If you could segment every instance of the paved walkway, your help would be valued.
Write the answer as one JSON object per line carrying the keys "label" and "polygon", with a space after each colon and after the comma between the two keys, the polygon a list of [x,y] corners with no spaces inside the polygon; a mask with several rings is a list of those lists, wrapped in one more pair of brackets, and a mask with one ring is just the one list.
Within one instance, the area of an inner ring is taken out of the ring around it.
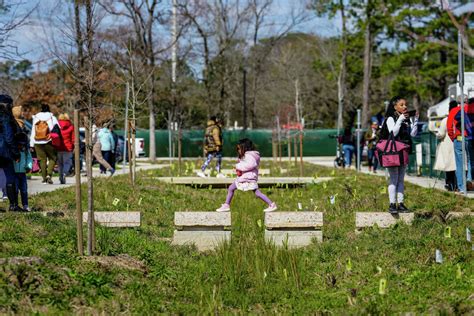
{"label": "paved walkway", "polygon": [[[58,177],[53,177],[54,184],[42,184],[42,176],[34,175],[31,180],[28,180],[28,189],[29,195],[32,195],[44,192],[50,192],[62,188],[75,185],[75,177],[66,177],[66,184],[63,185],[59,183]],[[160,169],[169,166],[168,164],[152,164],[145,162],[141,161],[137,163],[137,171],[145,170]],[[108,177],[109,175],[104,175],[99,173],[99,167],[93,168],[93,173],[94,177]],[[118,169],[117,168],[115,175],[127,174],[129,173],[128,164],[124,173],[122,169]],[[87,182],[87,177],[81,174],[81,183]],[[116,167],[121,168],[122,166],[121,164]]]}
{"label": "paved walkway", "polygon": [[[426,188],[433,188],[445,191],[444,185],[445,183],[443,178],[440,179],[436,178],[422,177],[406,175],[405,181]],[[305,157],[304,160],[305,161],[318,165],[329,167],[334,167],[334,161],[335,157]],[[369,171],[367,166],[361,166],[361,172],[366,174],[370,174],[376,176],[385,176],[388,180],[388,173],[382,169],[375,174],[370,172]],[[470,198],[474,198],[474,192],[469,192],[467,196]]]}

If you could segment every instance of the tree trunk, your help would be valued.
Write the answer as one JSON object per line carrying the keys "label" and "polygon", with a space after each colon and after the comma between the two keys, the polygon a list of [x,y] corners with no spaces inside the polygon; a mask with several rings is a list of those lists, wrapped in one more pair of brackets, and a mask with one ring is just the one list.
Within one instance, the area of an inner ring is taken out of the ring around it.
{"label": "tree trunk", "polygon": [[370,4],[372,0],[367,0],[366,13],[365,41],[364,54],[364,68],[363,89],[363,93],[362,97],[363,101],[362,108],[362,128],[367,128],[369,119],[370,111],[370,102],[369,97],[371,74],[371,63],[372,47],[371,20]]}
{"label": "tree trunk", "polygon": [[347,52],[347,43],[346,22],[346,18],[345,13],[344,4],[343,0],[339,0],[342,21],[342,52],[341,61],[338,79],[338,116],[337,121],[338,137],[340,132],[343,128],[343,117],[344,105],[346,90],[346,74]]}

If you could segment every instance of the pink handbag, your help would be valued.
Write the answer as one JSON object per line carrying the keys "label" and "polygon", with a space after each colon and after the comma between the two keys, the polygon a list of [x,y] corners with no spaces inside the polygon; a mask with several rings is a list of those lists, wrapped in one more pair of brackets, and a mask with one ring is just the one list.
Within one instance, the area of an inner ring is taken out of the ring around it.
{"label": "pink handbag", "polygon": [[388,167],[397,167],[405,165],[408,165],[409,161],[409,154],[408,156],[409,145],[402,142],[396,141],[393,133],[390,133],[389,139],[384,140],[380,140],[376,145],[376,149],[375,154],[381,166],[385,168]]}

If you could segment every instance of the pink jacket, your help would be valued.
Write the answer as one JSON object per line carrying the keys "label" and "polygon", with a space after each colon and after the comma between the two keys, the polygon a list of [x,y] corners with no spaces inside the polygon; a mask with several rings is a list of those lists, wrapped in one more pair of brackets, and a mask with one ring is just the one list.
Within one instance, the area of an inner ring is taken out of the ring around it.
{"label": "pink jacket", "polygon": [[240,183],[245,182],[256,183],[258,180],[258,171],[260,160],[260,155],[258,151],[249,151],[245,153],[243,158],[238,160],[238,162],[236,165],[236,169],[241,171],[242,175],[238,177],[236,181]]}

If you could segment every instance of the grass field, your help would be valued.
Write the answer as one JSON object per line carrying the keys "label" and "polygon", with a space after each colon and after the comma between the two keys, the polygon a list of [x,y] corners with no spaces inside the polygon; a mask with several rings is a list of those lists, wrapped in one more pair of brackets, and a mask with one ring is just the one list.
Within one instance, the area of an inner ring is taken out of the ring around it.
{"label": "grass field", "polygon": [[[417,212],[413,226],[397,225],[387,230],[369,229],[360,234],[354,232],[354,212],[386,210],[388,204],[385,178],[306,165],[305,176],[335,176],[333,181],[295,189],[263,189],[279,206],[279,210],[296,211],[298,202],[302,203],[304,209],[324,212],[324,242],[295,250],[277,248],[264,242],[262,225],[264,204],[249,193],[237,192],[232,205],[233,224],[232,241],[213,252],[200,253],[191,247],[173,247],[168,243],[173,233],[173,215],[175,211],[212,211],[222,203],[226,194],[226,189],[194,189],[189,187],[166,185],[154,180],[154,176],[176,174],[178,168],[141,172],[135,188],[130,188],[126,176],[94,180],[96,211],[127,210],[142,210],[142,227],[134,229],[97,228],[97,254],[103,257],[127,254],[132,258],[127,265],[85,260],[75,253],[74,188],[36,196],[30,204],[46,210],[67,210],[65,218],[44,217],[39,214],[0,214],[0,257],[37,256],[44,260],[43,264],[21,265],[2,265],[0,272],[0,314],[67,314],[71,313],[142,314],[170,313],[177,314],[236,314],[259,313],[302,314],[330,312],[336,314],[383,314],[407,312],[443,314],[474,314],[474,249],[466,240],[466,228],[474,229],[473,217],[446,221],[445,214],[449,211],[474,211],[474,201],[440,191],[425,189],[407,184],[406,204]],[[435,263],[435,249],[441,250],[444,260],[442,264]],[[380,284],[386,280],[385,294],[380,294]],[[452,237],[446,238],[444,232],[449,225]],[[293,166],[288,175],[297,175],[299,171]],[[135,269],[134,259],[145,265]],[[336,196],[335,204],[330,203],[329,196]],[[111,202],[116,198],[121,199],[116,207]],[[262,167],[271,167],[266,161]]]}

